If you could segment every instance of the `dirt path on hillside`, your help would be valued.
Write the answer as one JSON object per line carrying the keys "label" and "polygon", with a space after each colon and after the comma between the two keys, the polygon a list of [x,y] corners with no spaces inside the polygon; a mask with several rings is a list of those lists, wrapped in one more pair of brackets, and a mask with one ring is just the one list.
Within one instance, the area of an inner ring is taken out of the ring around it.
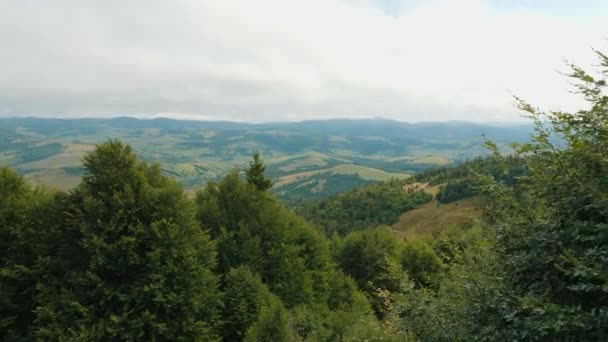
{"label": "dirt path on hillside", "polygon": [[415,183],[407,184],[403,186],[403,190],[405,191],[416,190],[422,190],[434,196],[438,193],[441,187],[445,185],[446,184],[432,185],[431,185],[427,182],[417,182]]}

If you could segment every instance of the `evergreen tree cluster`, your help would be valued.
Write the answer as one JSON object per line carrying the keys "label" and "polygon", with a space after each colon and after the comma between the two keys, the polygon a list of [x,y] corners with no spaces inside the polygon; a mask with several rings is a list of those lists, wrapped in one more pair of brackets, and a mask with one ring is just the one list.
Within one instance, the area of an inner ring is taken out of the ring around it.
{"label": "evergreen tree cluster", "polygon": [[348,340],[355,326],[361,334],[383,331],[382,323],[377,319],[367,298],[357,287],[356,282],[341,270],[334,258],[329,240],[312,226],[282,205],[267,190],[271,183],[264,177],[264,164],[257,154],[242,180],[237,169],[218,182],[209,182],[192,200],[186,197],[180,185],[161,173],[158,165],[139,161],[129,146],[112,140],[100,145],[82,159],[86,172],[79,186],[68,193],[33,187],[9,168],[0,169],[0,323],[0,341],[52,340],[67,341],[242,341]]}

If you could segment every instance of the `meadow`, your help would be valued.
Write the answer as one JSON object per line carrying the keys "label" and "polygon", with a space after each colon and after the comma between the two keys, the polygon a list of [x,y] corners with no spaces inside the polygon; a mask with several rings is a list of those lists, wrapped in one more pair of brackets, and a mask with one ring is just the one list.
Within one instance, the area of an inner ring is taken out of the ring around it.
{"label": "meadow", "polygon": [[225,122],[183,121],[167,119],[144,120],[127,117],[109,119],[0,118],[0,166],[11,166],[20,174],[37,184],[49,185],[64,190],[72,188],[78,183],[83,172],[80,162],[83,155],[94,149],[95,145],[110,139],[119,139],[131,145],[143,160],[160,163],[162,172],[179,180],[189,193],[209,180],[218,179],[234,169],[246,167],[254,151],[260,152],[267,166],[266,173],[275,181],[274,192],[284,199],[308,199],[321,198],[353,188],[393,178],[404,179],[417,172],[439,166],[454,164],[486,152],[482,146],[483,134],[504,146],[519,137],[525,139],[530,131],[530,126],[492,126],[458,122],[413,124],[382,119],[309,121],[290,123],[253,124]]}

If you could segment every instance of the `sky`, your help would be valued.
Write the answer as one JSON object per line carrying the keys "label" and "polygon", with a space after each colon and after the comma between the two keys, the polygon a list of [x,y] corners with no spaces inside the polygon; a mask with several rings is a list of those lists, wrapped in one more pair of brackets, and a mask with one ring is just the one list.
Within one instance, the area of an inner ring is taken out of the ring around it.
{"label": "sky", "polygon": [[57,0],[53,1],[0,0],[0,116],[91,117],[132,116],[257,122],[305,120],[309,119],[382,117],[412,122],[454,120],[482,122],[509,122],[521,120],[512,96],[517,95],[546,110],[574,110],[584,105],[563,73],[567,71],[566,60],[594,71],[598,69],[592,48],[608,51],[608,1],[582,0],[308,0],[304,1],[276,0]]}

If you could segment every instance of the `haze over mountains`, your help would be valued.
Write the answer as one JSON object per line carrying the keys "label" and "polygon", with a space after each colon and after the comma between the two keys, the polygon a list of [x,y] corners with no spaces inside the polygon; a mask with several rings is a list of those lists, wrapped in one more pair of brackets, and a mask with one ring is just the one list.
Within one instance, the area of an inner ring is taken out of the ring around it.
{"label": "haze over mountains", "polygon": [[186,188],[195,188],[207,181],[224,175],[234,168],[245,166],[255,150],[260,152],[268,166],[267,172],[276,182],[273,191],[287,198],[308,198],[321,197],[375,181],[393,178],[404,178],[415,172],[431,167],[459,162],[486,152],[482,146],[484,135],[503,146],[510,142],[527,140],[532,127],[525,125],[488,125],[463,122],[444,122],[410,123],[381,119],[342,119],[279,123],[254,124],[223,121],[185,121],[162,118],[146,120],[124,117],[109,119],[48,119],[28,117],[24,118],[0,118],[0,165],[9,165],[35,182],[67,189],[77,184],[82,173],[80,158],[97,144],[109,139],[119,139],[132,145],[144,160],[160,162],[163,172],[180,180]]}

